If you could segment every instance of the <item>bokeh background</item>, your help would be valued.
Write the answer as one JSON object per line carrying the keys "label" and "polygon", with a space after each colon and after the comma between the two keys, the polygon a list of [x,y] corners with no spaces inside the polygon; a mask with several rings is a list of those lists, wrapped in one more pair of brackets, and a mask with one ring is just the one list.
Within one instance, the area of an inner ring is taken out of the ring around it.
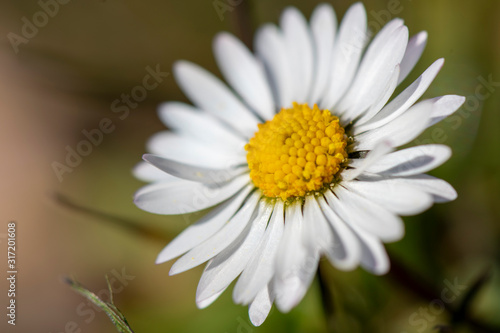
{"label": "bokeh background", "polygon": [[[500,0],[459,1],[455,0],[365,0],[369,23],[375,28],[392,17],[403,17],[412,34],[426,29],[429,34],[428,46],[415,70],[403,85],[409,84],[437,58],[446,57],[446,64],[424,97],[452,94],[467,95],[467,103],[449,121],[445,121],[420,136],[419,143],[439,142],[451,146],[454,153],[450,161],[431,173],[452,183],[460,195],[455,202],[435,206],[422,215],[405,219],[407,234],[404,239],[387,247],[394,264],[392,272],[377,278],[360,269],[343,273],[322,262],[323,277],[328,286],[334,311],[324,314],[318,281],[313,284],[302,303],[285,316],[274,309],[262,327],[254,328],[249,322],[246,308],[232,303],[230,290],[206,310],[197,309],[193,298],[202,267],[170,278],[168,272],[172,263],[153,265],[158,251],[187,225],[182,218],[157,216],[140,211],[132,203],[133,193],[143,184],[132,177],[131,170],[140,159],[149,136],[163,128],[156,115],[157,105],[166,100],[186,100],[171,74],[123,119],[111,111],[111,102],[141,83],[148,65],[169,73],[175,59],[189,59],[218,74],[211,50],[212,37],[219,31],[228,30],[247,40],[250,30],[265,22],[278,22],[281,11],[288,5],[297,6],[308,18],[319,1],[275,0],[220,0],[229,10],[219,15],[212,0],[160,1],[102,0],[71,0],[59,5],[58,12],[31,36],[14,47],[12,33],[22,37],[23,17],[31,21],[42,6],[36,1],[0,1],[0,8],[0,169],[0,272],[5,276],[7,222],[17,221],[18,269],[17,326],[6,324],[7,288],[5,277],[0,280],[0,332],[111,332],[115,330],[105,314],[92,307],[62,282],[64,276],[73,276],[96,293],[106,289],[105,274],[115,278],[115,302],[136,332],[389,332],[434,332],[437,324],[444,333],[451,323],[454,332],[499,332],[500,322],[500,278],[498,266],[500,251]],[[115,127],[82,161],[59,181],[53,169],[54,161],[64,163],[67,146],[74,148],[85,138],[81,131],[96,129],[103,118],[109,118]],[[331,0],[339,20],[353,1]],[[449,297],[455,296],[444,312],[442,291]]]}

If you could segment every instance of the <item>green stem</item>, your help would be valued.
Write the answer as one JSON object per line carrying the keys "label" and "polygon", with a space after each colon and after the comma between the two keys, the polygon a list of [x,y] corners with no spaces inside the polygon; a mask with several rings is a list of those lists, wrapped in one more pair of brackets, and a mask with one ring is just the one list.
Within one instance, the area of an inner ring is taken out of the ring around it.
{"label": "green stem", "polygon": [[244,44],[249,48],[252,49],[253,33],[253,23],[251,12],[251,5],[250,0],[242,0],[239,4],[234,7],[232,18],[232,23],[236,31],[236,33]]}
{"label": "green stem", "polygon": [[321,299],[322,301],[322,306],[325,318],[327,330],[329,332],[333,332],[334,321],[335,317],[335,308],[333,298],[333,294],[331,289],[324,277],[322,271],[322,261],[320,261],[318,267],[316,275],[320,288]]}

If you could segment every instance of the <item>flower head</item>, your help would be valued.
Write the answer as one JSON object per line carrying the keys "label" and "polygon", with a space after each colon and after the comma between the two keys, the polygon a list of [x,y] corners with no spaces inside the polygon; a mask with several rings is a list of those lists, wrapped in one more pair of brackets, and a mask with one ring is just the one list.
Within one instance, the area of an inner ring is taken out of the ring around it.
{"label": "flower head", "polygon": [[250,318],[255,325],[263,323],[274,301],[280,310],[286,312],[298,304],[305,294],[317,269],[319,258],[325,255],[333,265],[342,270],[350,270],[360,265],[374,274],[385,274],[390,267],[383,243],[402,239],[405,226],[399,216],[417,214],[429,208],[433,203],[454,200],[457,194],[450,185],[425,173],[445,162],[452,155],[448,147],[435,144],[393,150],[412,141],[424,130],[454,112],[465,100],[460,96],[448,95],[416,103],[434,79],[443,64],[442,59],[436,61],[416,80],[398,95],[391,99],[396,88],[413,68],[423,51],[427,36],[424,31],[408,39],[408,29],[399,18],[390,21],[367,46],[367,26],[365,8],[358,2],[348,10],[338,28],[334,11],[328,4],[316,7],[309,24],[298,10],[291,8],[284,10],[279,27],[265,24],[257,33],[254,54],[232,35],[223,32],[214,39],[214,53],[222,73],[231,88],[207,71],[187,61],[177,62],[174,67],[176,80],[195,106],[177,102],[166,102],[160,109],[160,117],[171,130],[157,134],[148,142],[150,151],[135,171],[138,178],[154,182],[138,191],[134,200],[139,208],[158,214],[184,214],[215,207],[199,221],[187,228],[159,254],[157,262],[161,263],[180,256],[170,270],[173,275],[208,262],[198,287],[196,301],[200,308],[208,306],[238,277],[233,293],[234,302],[249,305]]}
{"label": "flower head", "polygon": [[273,119],[263,124],[259,124],[259,130],[246,146],[248,166],[250,170],[250,177],[254,185],[262,191],[264,196],[286,200],[290,198],[305,197],[306,194],[317,192],[326,186],[331,186],[335,177],[341,170],[341,166],[347,159],[346,147],[347,141],[344,130],[339,123],[339,119],[326,110],[319,110],[316,103],[312,109],[307,104],[299,105],[295,102],[293,107],[288,109],[283,108]]}

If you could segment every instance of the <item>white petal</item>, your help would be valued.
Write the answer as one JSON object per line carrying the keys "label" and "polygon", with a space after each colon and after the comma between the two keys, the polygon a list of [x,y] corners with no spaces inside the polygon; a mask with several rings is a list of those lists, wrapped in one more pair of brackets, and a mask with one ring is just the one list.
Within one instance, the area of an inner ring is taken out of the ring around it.
{"label": "white petal", "polygon": [[355,225],[349,226],[353,229],[360,242],[361,248],[361,266],[372,273],[377,275],[381,275],[387,273],[390,267],[390,262],[388,256],[384,247],[380,240],[372,235],[363,230]]}
{"label": "white petal", "polygon": [[247,200],[239,210],[224,227],[211,237],[199,245],[192,249],[176,261],[172,267],[169,274],[172,275],[180,273],[197,266],[209,260],[221,252],[231,244],[244,230],[248,223],[254,219],[256,215],[257,204],[261,194],[258,192],[254,192]]}
{"label": "white petal", "polygon": [[365,123],[358,123],[354,131],[354,134],[358,134],[368,130],[383,126],[403,113],[419,99],[427,89],[434,79],[444,64],[444,59],[438,59],[418,78],[409,86],[388,104],[378,113],[372,118]]}
{"label": "white petal", "polygon": [[303,233],[303,240],[304,246],[309,247],[313,250],[316,250],[321,252],[326,251],[331,247],[338,244],[333,244],[334,240],[334,236],[331,230],[331,228],[321,211],[316,199],[316,195],[307,195],[306,198],[303,209],[304,219],[306,226]]}
{"label": "white petal", "polygon": [[182,179],[208,184],[222,185],[235,177],[244,173],[248,173],[248,167],[243,167],[233,168],[229,167],[224,169],[213,169],[201,167],[175,161],[151,154],[144,154],[142,159],[159,169],[169,174]]}
{"label": "white petal", "polygon": [[275,257],[283,234],[284,224],[284,206],[283,201],[278,200],[275,205],[274,211],[264,236],[262,240],[236,284],[233,293],[233,299],[235,303],[248,304],[252,299],[256,297],[257,293],[267,285],[273,276],[275,269]]}
{"label": "white petal", "polygon": [[314,70],[314,66],[313,43],[308,25],[306,19],[300,11],[293,7],[288,7],[283,11],[280,22],[284,38],[287,51],[291,55],[292,77],[294,88],[294,100],[299,103],[304,103],[308,101],[308,97],[311,87]]}
{"label": "white petal", "polygon": [[284,313],[288,312],[300,302],[304,296],[316,272],[319,259],[318,251],[313,250],[309,247],[305,247],[302,241],[302,235],[304,227],[300,203],[294,203],[286,208],[285,227],[283,237],[281,241],[276,259],[276,272],[273,283],[274,289],[276,293],[276,306]]}
{"label": "white petal", "polygon": [[373,42],[369,47],[361,63],[353,83],[346,95],[341,101],[337,107],[338,111],[343,112],[343,121],[348,123],[359,116],[378,100],[383,93],[386,86],[389,82],[396,67],[400,62],[404,54],[408,40],[408,30],[406,26],[401,26],[392,32],[391,26],[397,26],[403,23],[397,19],[386,25],[390,28],[381,30]]}
{"label": "white petal", "polygon": [[377,143],[364,159],[359,159],[351,161],[349,165],[355,167],[355,169],[351,169],[345,170],[342,174],[342,178],[347,181],[354,179],[362,173],[373,164],[377,162],[380,158],[389,153],[393,150],[392,146],[390,142],[386,140]]}
{"label": "white petal", "polygon": [[379,205],[353,192],[348,190],[341,186],[336,186],[333,190],[335,195],[330,191],[325,191],[325,196],[330,206],[347,225],[355,225],[387,242],[395,241],[401,239],[404,234],[404,225],[400,217],[395,215]]}
{"label": "white petal", "polygon": [[428,194],[411,186],[400,183],[390,182],[380,180],[378,181],[356,181],[344,182],[343,185],[350,190],[380,205],[393,213],[400,215],[416,215],[426,210],[432,206],[433,202],[432,197]]}
{"label": "white petal", "polygon": [[320,106],[323,109],[332,109],[349,87],[358,67],[359,61],[367,40],[367,32],[366,11],[362,4],[358,2],[351,6],[346,13],[340,25],[339,30],[334,46],[334,50],[332,56],[332,64],[329,77],[329,84],[322,99]]}
{"label": "white petal", "polygon": [[[395,36],[392,34],[399,29],[404,25],[404,21],[399,18],[394,18],[381,28],[371,42],[366,52],[365,56],[371,57],[376,56],[377,52],[383,51],[384,45],[387,41],[391,39],[391,36]],[[367,66],[362,63],[366,63],[367,59],[363,58],[361,66]]]}
{"label": "white petal", "polygon": [[429,175],[425,174],[419,175],[404,177],[389,179],[386,181],[398,182],[411,185],[421,190],[433,195],[434,202],[446,202],[454,200],[457,198],[457,194],[453,187],[445,181]]}
{"label": "white petal", "polygon": [[383,126],[363,133],[356,136],[355,146],[357,150],[370,150],[379,142],[383,140],[390,140],[391,144],[396,147],[406,144],[413,140],[425,130],[429,121],[432,111],[434,103],[430,100],[426,100],[413,106],[402,115]]}
{"label": "white petal", "polygon": [[268,315],[272,307],[273,299],[270,292],[268,287],[266,287],[260,291],[252,302],[249,307],[249,316],[251,321],[253,325],[258,327],[264,322]]}
{"label": "white petal", "polygon": [[214,40],[214,53],[218,65],[222,73],[227,81],[246,102],[250,106],[262,117],[267,120],[272,118],[275,113],[274,104],[270,86],[266,78],[263,66],[240,40],[228,33],[219,33]]}
{"label": "white petal", "polygon": [[387,83],[385,87],[377,100],[375,100],[371,107],[363,114],[361,116],[355,123],[362,123],[365,121],[370,119],[382,109],[386,104],[394,92],[397,86],[397,81],[400,74],[400,67],[398,64],[393,71],[392,76]]}
{"label": "white petal", "polygon": [[[355,252],[359,247],[356,240],[344,224],[336,217],[331,216],[333,213],[326,203],[323,197],[318,197],[311,195],[306,198],[304,206],[304,220],[307,225],[304,233],[307,237],[306,246],[310,247],[314,250],[319,250],[321,254],[325,254],[332,264],[338,268],[348,270],[356,267],[359,262],[359,251]],[[322,200],[329,212],[324,214],[318,202]],[[354,243],[354,252],[349,247],[351,242]],[[338,224],[342,224],[340,227],[341,234],[338,233],[334,230],[339,229]],[[330,223],[327,221],[326,214],[329,216],[329,220],[336,219]],[[346,239],[342,239],[342,235],[346,235]]]}
{"label": "white petal", "polygon": [[147,150],[157,155],[183,163],[208,168],[226,168],[230,166],[246,164],[246,158],[243,149],[241,153],[232,153],[220,150],[217,146],[188,137],[179,135],[175,133],[167,131],[163,131],[152,136],[147,143]]}
{"label": "white petal", "polygon": [[247,138],[252,137],[257,128],[259,121],[255,115],[243,105],[243,103],[229,90],[227,86],[212,74],[195,64],[185,61],[179,61],[174,64],[174,72],[177,82],[184,92],[190,99],[196,105],[201,109],[210,113],[239,131]]}
{"label": "white petal", "polygon": [[227,199],[232,196],[251,181],[247,174],[236,178],[220,187],[210,186],[200,183],[182,180],[174,182],[162,183],[147,185],[136,192],[134,200],[135,204],[141,209],[152,213],[168,215],[184,214],[194,212],[211,207]]}
{"label": "white petal", "polygon": [[157,264],[163,263],[181,255],[208,239],[223,227],[239,209],[241,205],[253,188],[253,185],[249,185],[241,191],[241,192],[215,208],[194,224],[193,224],[188,227],[175,238],[161,251],[156,260]]}
{"label": "white petal", "polygon": [[264,62],[269,72],[271,81],[275,89],[277,95],[276,99],[280,107],[291,107],[294,100],[294,86],[292,77],[293,71],[292,63],[290,59],[292,55],[288,53],[282,33],[276,26],[270,24],[266,24],[257,31],[255,39],[255,49],[257,54]]}
{"label": "white petal", "polygon": [[179,181],[180,179],[176,177],[170,175],[149,164],[142,161],[138,163],[135,166],[132,171],[134,176],[140,180],[147,182],[153,182],[162,181],[166,182],[175,181]]}
{"label": "white petal", "polygon": [[226,289],[233,280],[242,272],[251,256],[255,251],[263,235],[273,209],[273,205],[268,204],[263,200],[260,205],[257,217],[248,226],[249,230],[247,234],[243,233],[230,245],[219,254],[213,258],[207,266],[200,280],[196,294],[197,303],[211,297],[220,291]]}
{"label": "white petal", "polygon": [[213,303],[227,288],[222,290],[210,297],[199,302],[197,300],[196,304],[199,309],[203,309],[207,307]]}
{"label": "white petal", "polygon": [[159,117],[168,128],[185,136],[194,138],[202,142],[208,142],[217,146],[218,148],[238,153],[243,153],[246,142],[241,136],[232,131],[220,121],[213,116],[194,107],[180,102],[166,102],[161,105],[159,109]]}
{"label": "white petal", "polygon": [[402,82],[412,70],[420,58],[425,48],[427,41],[427,31],[423,31],[415,35],[410,38],[403,60],[401,62],[401,72],[399,77],[398,84]]}
{"label": "white petal", "polygon": [[311,105],[318,103],[325,90],[328,83],[328,75],[330,71],[331,61],[332,54],[337,25],[337,19],[333,7],[329,4],[324,3],[317,6],[313,12],[310,25],[315,48],[315,75],[313,76],[312,89],[309,101]]}
{"label": "white petal", "polygon": [[423,145],[400,150],[384,156],[374,163],[371,164],[366,170],[367,172],[376,173],[387,176],[405,176],[425,173],[439,166],[451,157],[451,149],[447,146],[435,144],[430,144],[428,145]]}
{"label": "white petal", "polygon": [[431,116],[432,117],[428,126],[432,126],[450,115],[463,105],[466,99],[466,98],[462,96],[452,95],[447,95],[439,97],[433,99],[434,103],[434,107]]}
{"label": "white petal", "polygon": [[319,197],[317,200],[325,217],[332,227],[334,236],[333,238],[335,242],[332,245],[325,253],[327,257],[333,265],[339,269],[347,271],[356,268],[360,261],[361,249],[359,242],[354,235],[352,231],[338,216],[331,208],[323,197]]}

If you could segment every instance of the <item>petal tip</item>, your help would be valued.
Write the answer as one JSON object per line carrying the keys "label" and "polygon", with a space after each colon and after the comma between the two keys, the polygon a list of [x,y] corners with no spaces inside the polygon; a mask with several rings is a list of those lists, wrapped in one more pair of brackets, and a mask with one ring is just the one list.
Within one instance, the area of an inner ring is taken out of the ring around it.
{"label": "petal tip", "polygon": [[172,67],[175,74],[179,72],[179,71],[183,71],[185,68],[191,64],[192,63],[186,60],[184,60],[180,59],[182,60],[177,60],[173,63]]}
{"label": "petal tip", "polygon": [[[353,11],[360,11],[360,15],[361,14],[365,16],[366,16],[366,10],[364,4],[360,1],[359,1],[355,3],[348,8],[348,12]],[[346,16],[345,14],[344,17]]]}
{"label": "petal tip", "polygon": [[416,34],[416,42],[417,44],[421,44],[427,41],[428,37],[428,32],[424,30]]}
{"label": "petal tip", "polygon": [[155,261],[155,264],[161,264],[166,262],[172,259],[164,249],[158,255]]}
{"label": "petal tip", "polygon": [[257,327],[261,326],[264,322],[266,318],[265,316],[259,315],[250,315],[250,320],[252,324],[256,327]]}
{"label": "petal tip", "polygon": [[176,264],[175,262],[174,264],[171,268],[169,272],[169,276],[173,276],[176,275],[181,272],[181,271]]}

